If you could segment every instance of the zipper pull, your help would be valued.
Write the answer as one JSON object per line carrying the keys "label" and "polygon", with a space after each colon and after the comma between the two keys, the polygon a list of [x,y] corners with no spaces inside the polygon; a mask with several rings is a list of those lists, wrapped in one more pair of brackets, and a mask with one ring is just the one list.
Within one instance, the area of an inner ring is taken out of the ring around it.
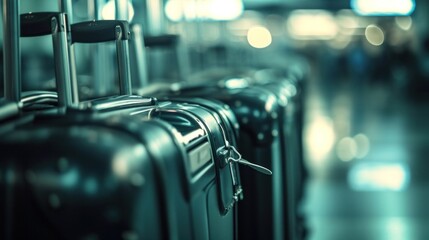
{"label": "zipper pull", "polygon": [[240,164],[242,164],[252,168],[257,171],[264,174],[268,175],[272,175],[272,171],[264,167],[250,162],[242,158],[238,158],[240,159],[231,159],[231,160]]}
{"label": "zipper pull", "polygon": [[259,172],[268,175],[272,175],[272,171],[267,168],[264,167],[250,162],[247,160],[243,159],[241,155],[237,150],[235,147],[230,145],[229,147],[228,145],[229,152],[228,150],[229,155],[227,158],[227,162],[234,162],[250,167]]}

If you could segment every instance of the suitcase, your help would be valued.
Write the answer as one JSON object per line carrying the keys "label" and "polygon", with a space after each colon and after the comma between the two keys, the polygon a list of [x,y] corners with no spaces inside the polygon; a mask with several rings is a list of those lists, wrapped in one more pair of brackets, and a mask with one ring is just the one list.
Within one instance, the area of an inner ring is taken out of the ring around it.
{"label": "suitcase", "polygon": [[[2,135],[0,146],[2,153],[0,164],[0,186],[1,196],[0,205],[3,209],[0,220],[1,239],[26,239],[30,238],[51,239],[82,239],[101,238],[112,239],[147,236],[159,239],[172,235],[173,239],[178,234],[168,229],[168,216],[164,214],[166,207],[162,202],[166,202],[169,198],[159,194],[163,171],[156,171],[156,157],[159,162],[164,159],[173,163],[182,161],[178,144],[174,143],[171,132],[164,123],[157,121],[146,122],[124,119],[120,121],[92,119],[91,115],[84,113],[67,115],[55,113],[49,116],[47,111],[42,112],[47,116],[20,111],[21,103],[8,102],[1,105],[2,121],[0,127]],[[143,144],[143,135],[150,140],[155,136],[159,137],[157,144],[162,144],[165,150],[161,152],[149,144]],[[47,18],[50,26],[52,21],[60,19],[63,14],[43,14],[43,19]],[[39,20],[42,15],[34,14],[32,18]],[[169,188],[166,194],[176,191]],[[139,131],[147,130],[139,135],[136,126]],[[14,79],[6,79],[10,81],[19,81]]]}
{"label": "suitcase", "polygon": [[[287,207],[284,186],[286,179],[284,165],[284,158],[280,133],[282,121],[278,118],[281,117],[281,108],[277,101],[276,95],[263,87],[248,87],[249,82],[235,78],[230,81],[212,81],[203,79],[207,81],[196,84],[183,82],[172,85],[155,83],[139,90],[140,94],[153,95],[160,99],[175,99],[180,98],[184,101],[194,101],[200,103],[203,96],[208,101],[216,100],[227,104],[239,120],[240,134],[238,145],[240,151],[246,159],[253,164],[265,166],[273,171],[273,177],[261,175],[250,169],[240,169],[243,187],[246,191],[246,198],[240,204],[238,216],[239,220],[238,239],[284,239],[287,233],[284,231],[287,220],[283,213]],[[155,37],[148,37],[144,40],[152,47],[159,42],[161,47],[176,47],[177,41],[174,36],[157,37],[163,40],[157,42]]]}
{"label": "suitcase", "polygon": [[246,78],[249,85],[262,87],[275,95],[280,106],[279,119],[281,150],[282,158],[286,160],[283,165],[286,180],[284,186],[284,197],[286,204],[283,215],[286,223],[284,229],[285,235],[289,239],[302,239],[305,227],[299,211],[300,205],[303,195],[304,184],[307,177],[306,169],[304,165],[302,153],[302,125],[303,113],[302,106],[303,76],[296,74],[288,69],[259,69],[257,70],[234,70],[221,72],[216,78],[228,76],[231,78]]}
{"label": "suitcase", "polygon": [[[212,153],[214,163],[211,167],[214,172],[213,178],[204,185],[200,182],[199,185],[204,190],[206,194],[198,194],[202,201],[191,202],[191,208],[187,211],[192,213],[193,218],[193,222],[187,223],[192,231],[179,235],[188,238],[192,235],[197,239],[233,239],[235,235],[234,210],[235,203],[239,200],[242,194],[242,189],[239,182],[239,177],[236,165],[236,162],[247,164],[237,157],[234,146],[229,143],[236,141],[231,138],[228,139],[225,133],[226,126],[221,123],[218,119],[214,117],[216,114],[208,109],[195,104],[185,103],[180,103],[172,101],[158,101],[157,105],[149,111],[145,110],[123,110],[123,103],[113,108],[122,108],[118,111],[124,112],[128,115],[141,118],[157,118],[162,119],[174,125],[179,132],[200,135],[200,131],[193,129],[190,132],[189,126],[200,126],[204,131],[209,140],[209,145]],[[96,26],[91,22],[87,22],[85,26],[72,25],[72,40],[80,42],[94,42],[100,40],[85,39]],[[106,112],[107,115],[112,114],[113,110],[110,106],[110,99],[103,99],[81,104],[79,108],[91,110],[95,109],[99,112]],[[126,73],[121,79],[127,79],[127,83],[120,83],[122,94],[130,94],[132,89],[128,89],[131,81],[127,70],[122,72]],[[118,63],[125,63],[124,68],[128,65],[126,53],[118,56]],[[204,157],[204,161],[197,157],[201,162],[190,162],[191,169],[202,164],[206,164],[207,157]],[[90,27],[81,31],[80,27]],[[118,48],[126,51],[127,47]],[[98,34],[94,36],[99,37],[104,34]],[[186,226],[180,229],[186,231]],[[78,36],[74,33],[79,30]],[[138,95],[133,97],[141,98]],[[211,179],[206,176],[206,180]]]}
{"label": "suitcase", "polygon": [[279,100],[283,99],[283,104],[281,104],[283,109],[281,116],[283,124],[281,125],[283,153],[287,160],[285,166],[285,171],[287,179],[285,186],[285,190],[288,206],[285,210],[284,214],[287,218],[287,231],[289,239],[303,239],[305,232],[305,226],[300,211],[300,204],[303,197],[304,185],[307,178],[307,171],[304,162],[302,148],[302,132],[303,110],[302,96],[303,88],[302,84],[303,80],[302,77],[295,74],[287,69],[283,70],[277,69],[262,69],[247,74],[253,78],[252,84],[261,86],[276,94]]}
{"label": "suitcase", "polygon": [[[164,239],[176,239],[179,235],[174,222],[174,206],[170,199],[181,198],[179,182],[166,169],[180,169],[180,165],[169,166],[168,164],[183,163],[181,148],[172,141],[174,137],[163,123],[154,121],[149,122],[117,120],[108,121],[89,119],[87,114],[81,115],[75,114],[76,119],[69,118],[43,120],[37,119],[35,123],[22,125],[12,133],[5,133],[0,143],[0,150],[5,153],[2,157],[1,166],[3,179],[1,186],[2,197],[1,206],[5,210],[2,216],[2,239],[83,239],[87,238],[116,239],[129,236],[139,239],[143,238]],[[177,187],[172,186],[177,183]]]}
{"label": "suitcase", "polygon": [[[288,239],[302,239],[305,228],[302,218],[299,211],[300,205],[303,195],[304,184],[307,176],[306,170],[303,162],[302,151],[302,79],[292,73],[283,70],[273,69],[263,69],[265,70],[242,71],[233,71],[229,73],[222,72],[217,78],[223,75],[226,80],[228,75],[234,84],[229,85],[239,85],[239,79],[248,79],[240,85],[247,86],[263,88],[271,93],[275,95],[279,106],[278,117],[279,126],[280,148],[282,158],[283,178],[284,180],[282,193],[284,198],[283,215],[277,219],[283,221],[285,225],[283,231],[284,237]],[[278,235],[278,239],[283,238]]]}
{"label": "suitcase", "polygon": [[288,101],[285,111],[285,115],[288,121],[287,126],[285,123],[286,134],[288,141],[294,144],[292,147],[293,151],[289,151],[289,158],[294,160],[294,166],[292,166],[294,179],[293,183],[295,214],[294,218],[296,222],[297,235],[296,239],[304,238],[303,236],[305,229],[301,213],[299,211],[299,204],[303,199],[305,184],[308,178],[308,170],[304,163],[303,150],[303,130],[304,108],[305,81],[306,75],[306,71],[302,67],[301,71],[290,69],[286,69],[282,70],[278,69],[265,69],[261,71],[260,77],[255,77],[256,84],[261,84],[274,86],[281,85],[284,90],[283,93],[287,97]]}
{"label": "suitcase", "polygon": [[[162,110],[167,110],[169,113],[171,107],[183,110],[184,108],[189,110],[189,107],[196,107],[196,103],[200,109],[201,106],[210,112],[209,115],[214,116],[217,120],[212,123],[217,122],[220,127],[221,134],[217,137],[213,138],[212,142],[223,137],[224,139],[223,144],[219,145],[221,147],[215,147],[216,151],[216,154],[221,155],[220,162],[217,169],[221,169],[228,165],[230,170],[232,173],[231,181],[233,186],[233,191],[228,190],[227,192],[232,192],[232,202],[230,197],[222,198],[221,203],[222,201],[221,207],[226,213],[233,205],[233,203],[242,197],[242,190],[239,181],[238,174],[238,170],[235,165],[237,163],[248,166],[260,172],[267,174],[272,174],[269,170],[254,163],[249,162],[241,158],[240,154],[234,146],[229,144],[232,140],[228,141],[225,137],[225,130],[233,129],[237,129],[238,125],[234,119],[232,114],[226,105],[221,104],[221,106],[213,101],[202,101],[202,99],[174,99],[170,98],[159,102],[167,105],[167,101],[171,105],[158,108],[158,112],[162,112]],[[221,232],[228,232],[225,227],[221,227],[220,222],[218,222],[216,227],[215,225],[209,226],[210,230],[209,232],[218,234]],[[199,109],[199,111],[195,109],[193,112],[201,112],[198,114],[201,121],[206,123],[208,118],[206,117],[200,117],[204,115]],[[225,185],[219,180],[218,186],[224,187]],[[165,112],[159,115],[163,120],[162,116],[165,116]],[[228,234],[222,236],[223,239],[228,236]],[[214,127],[208,127],[208,129],[214,129]],[[224,191],[220,190],[221,196]],[[228,135],[233,136],[230,132]],[[223,176],[219,172],[218,175]],[[221,235],[213,235],[217,237]],[[223,121],[219,121],[220,118]],[[213,229],[219,229],[217,230],[212,230]],[[200,239],[201,237],[196,238]]]}
{"label": "suitcase", "polygon": [[[112,99],[101,99],[80,104],[79,109],[69,108],[67,114],[52,121],[47,120],[45,116],[37,116],[35,122],[39,125],[49,121],[48,127],[54,126],[56,122],[67,121],[66,127],[75,121],[85,118],[118,122],[110,119],[116,116],[131,116],[140,120],[159,116],[170,121],[176,127],[169,130],[170,135],[175,135],[176,145],[180,145],[185,157],[179,160],[168,160],[185,165],[180,168],[167,168],[180,172],[169,176],[180,176],[181,179],[166,180],[165,183],[175,185],[170,182],[183,183],[175,189],[185,191],[185,196],[179,194],[168,199],[171,203],[174,198],[174,207],[166,207],[168,215],[167,220],[176,224],[167,224],[169,228],[177,229],[167,236],[171,238],[218,239],[231,239],[234,231],[231,209],[236,201],[240,188],[235,191],[223,192],[224,188],[233,189],[231,182],[238,177],[231,166],[235,164],[229,160],[229,151],[217,151],[221,150],[229,150],[227,145],[222,143],[225,141],[216,121],[197,121],[192,110],[194,106],[188,106],[179,108],[168,103],[159,104],[154,106],[152,100],[146,101],[146,105],[141,102],[142,97],[130,96],[123,96]],[[153,139],[148,140],[156,150],[160,150],[160,144],[152,134]],[[84,23],[90,27],[97,27],[98,22]],[[122,83],[122,92],[127,92],[127,85]],[[175,211],[181,211],[175,216],[169,216]],[[225,162],[222,170],[218,167],[221,163]],[[28,138],[24,139],[24,145],[28,144]],[[79,41],[79,37],[74,37],[74,41]],[[101,234],[105,234],[101,228]],[[124,49],[122,44],[119,48]],[[216,155],[213,154],[216,148]],[[163,190],[162,194],[167,195]],[[53,118],[49,115],[48,119]]]}
{"label": "suitcase", "polygon": [[[302,103],[301,94],[302,90],[301,81],[296,75],[285,70],[273,69],[263,69],[259,70],[223,70],[213,75],[212,78],[239,79],[247,79],[243,85],[256,86],[263,88],[275,95],[279,106],[278,118],[282,159],[285,159],[282,164],[285,180],[283,186],[283,190],[285,206],[283,216],[283,220],[285,223],[284,232],[286,239],[301,239],[303,233],[301,232],[304,227],[302,221],[299,211],[299,204],[302,199],[304,184],[306,176],[306,171],[303,164],[302,151]],[[232,80],[238,85],[238,80]],[[206,76],[205,78],[211,78]]]}
{"label": "suitcase", "polygon": [[[281,109],[277,101],[276,95],[266,89],[259,87],[248,87],[248,83],[235,78],[234,82],[222,81],[208,81],[202,84],[186,83],[178,84],[170,88],[157,88],[151,89],[157,98],[190,98],[203,97],[210,100],[215,99],[228,105],[235,115],[240,126],[238,148],[244,159],[254,164],[266,167],[272,171],[272,176],[264,175],[246,167],[240,169],[241,182],[246,194],[238,209],[238,239],[283,239],[285,235],[284,230],[286,221],[282,213],[286,207],[286,202],[284,196],[284,184],[286,180],[284,170],[284,159],[281,154],[280,125],[279,116]],[[230,88],[241,84],[242,88]]]}

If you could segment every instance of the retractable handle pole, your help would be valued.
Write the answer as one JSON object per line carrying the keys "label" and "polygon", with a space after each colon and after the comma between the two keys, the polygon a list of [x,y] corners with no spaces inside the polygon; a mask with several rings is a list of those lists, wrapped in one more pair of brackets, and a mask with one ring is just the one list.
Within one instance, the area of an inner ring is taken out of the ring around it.
{"label": "retractable handle pole", "polygon": [[138,80],[134,81],[138,83],[138,87],[141,88],[145,87],[149,84],[149,80],[147,64],[147,55],[145,47],[146,46],[145,41],[143,37],[143,28],[141,24],[132,24],[131,28],[132,36],[131,43],[133,47],[133,51],[131,54],[136,65],[133,71],[135,71],[135,76]]}
{"label": "retractable handle pole", "polygon": [[165,33],[166,28],[164,10],[164,1],[162,0],[146,0],[146,11],[148,27],[148,34],[151,35],[161,35]]}
{"label": "retractable handle pole", "polygon": [[[91,53],[92,69],[94,80],[91,85],[92,91],[94,95],[99,96],[103,96],[111,92],[112,88],[113,90],[112,84],[107,83],[106,80],[109,79],[109,81],[111,76],[110,71],[106,71],[106,67],[111,68],[112,66],[110,60],[110,51],[103,45],[97,45],[88,49]],[[90,20],[102,20],[102,10],[106,3],[106,0],[88,0],[88,15]]]}
{"label": "retractable handle pole", "polygon": [[179,76],[179,80],[186,81],[186,77],[190,71],[189,60],[187,54],[185,45],[179,41],[180,39],[178,35],[167,34],[167,17],[164,10],[165,8],[165,0],[146,0],[146,19],[148,27],[146,32],[148,36],[153,36],[153,39],[148,39],[146,36],[144,41],[146,46],[163,47],[169,47],[175,50],[177,65]]}
{"label": "retractable handle pole", "polygon": [[56,80],[56,86],[58,94],[58,102],[60,107],[65,106],[69,107],[73,105],[73,94],[71,72],[70,66],[69,45],[68,36],[69,26],[67,20],[66,14],[62,13],[56,16],[51,18],[51,26],[54,49],[54,58],[56,62],[55,66]]}
{"label": "retractable handle pole", "polygon": [[15,102],[19,102],[21,99],[21,69],[20,65],[21,61],[20,52],[20,28],[19,7],[20,1],[14,0],[3,0],[3,31],[4,71],[4,95],[5,99]]}
{"label": "retractable handle pole", "polygon": [[[132,94],[131,85],[131,75],[129,57],[129,46],[128,41],[116,41],[117,46],[118,60],[119,67],[120,85],[120,89],[121,93],[130,95]],[[115,19],[118,20],[128,21],[129,14],[128,9],[128,0],[115,0]],[[126,33],[122,31],[121,27],[116,27],[116,31],[119,38],[124,34],[130,34],[130,30],[128,28]]]}
{"label": "retractable handle pole", "polygon": [[[76,66],[75,57],[75,53],[74,48],[71,44],[70,34],[68,34],[68,44],[69,52],[70,74],[71,85],[72,97],[72,103],[75,105],[79,103],[79,94],[77,78]],[[66,14],[68,18],[68,24],[67,28],[70,32],[70,26],[73,22],[73,17],[72,4],[71,0],[59,0],[59,7],[60,11]]]}
{"label": "retractable handle pole", "polygon": [[128,9],[128,0],[115,0],[115,19],[118,20],[124,20],[128,21],[129,14]]}
{"label": "retractable handle pole", "polygon": [[119,25],[115,27],[116,37],[117,54],[118,62],[119,78],[120,94],[125,95],[132,95],[131,73],[130,73],[129,50],[129,46],[128,41],[130,37],[130,33],[127,21],[127,28],[119,26]]}
{"label": "retractable handle pole", "polygon": [[[136,78],[133,82],[138,83],[138,87],[144,87],[148,85],[148,72],[147,68],[146,55],[145,44],[143,36],[143,28],[141,24],[134,23],[130,25],[130,30],[132,34],[132,38],[130,42],[133,52],[130,53],[132,59],[135,63],[135,67],[133,68],[133,72],[132,77]],[[115,20],[129,20],[128,0],[115,0]]]}

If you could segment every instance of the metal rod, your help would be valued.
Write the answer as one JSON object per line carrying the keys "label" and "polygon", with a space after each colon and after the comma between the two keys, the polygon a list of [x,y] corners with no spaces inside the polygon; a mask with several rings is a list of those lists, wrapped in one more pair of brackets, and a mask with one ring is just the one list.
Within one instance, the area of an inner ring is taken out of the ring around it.
{"label": "metal rod", "polygon": [[[76,104],[75,105],[79,103],[79,91],[77,78],[76,65],[74,46],[70,44],[72,43],[70,38],[71,34],[67,33],[69,38],[68,39],[69,53],[70,75],[72,100],[72,104]],[[71,0],[59,0],[59,7],[60,11],[67,14],[68,22],[67,30],[70,31],[70,26],[73,22],[73,17],[72,4]]]}
{"label": "metal rod", "polygon": [[[109,68],[111,68],[112,64],[109,57],[109,52],[105,45],[100,44],[96,44],[95,47],[90,47],[89,51],[91,51],[92,58],[93,74],[94,80],[93,78],[92,91],[95,96],[101,96],[105,95],[112,90],[112,86],[108,83],[111,79],[110,72]],[[93,20],[102,20],[102,7],[106,4],[106,0],[88,0],[88,13],[89,17]]]}
{"label": "metal rod", "polygon": [[[131,95],[132,93],[131,75],[130,70],[128,41],[118,40],[117,43],[117,56],[119,76],[119,80],[120,94],[123,95]],[[128,21],[128,0],[115,0],[115,20],[123,20]],[[121,33],[117,33],[120,35],[128,33],[123,33],[120,27],[117,27],[117,31],[121,31]]]}
{"label": "metal rod", "polygon": [[119,79],[120,95],[130,95],[132,94],[132,90],[130,70],[129,55],[129,51],[128,40],[121,40],[122,36],[122,34],[129,34],[123,32],[121,27],[117,25],[116,30],[117,38],[116,42],[117,50],[117,59],[118,63]]}
{"label": "metal rod", "polygon": [[20,1],[14,0],[3,0],[3,31],[4,71],[4,95],[5,99],[10,100],[15,102],[19,102],[21,97],[21,68],[20,66],[21,62],[20,51],[20,26],[19,7]]}
{"label": "metal rod", "polygon": [[175,47],[176,51],[175,52],[177,61],[178,71],[180,81],[187,81],[187,77],[189,76],[190,70],[190,61],[185,44],[184,44],[181,39],[176,45]]}
{"label": "metal rod", "polygon": [[54,17],[52,20],[52,34],[54,50],[55,68],[56,80],[56,84],[58,96],[58,103],[60,107],[66,106],[70,106],[73,104],[71,84],[71,73],[69,61],[70,60],[69,56],[68,45],[67,29],[66,14],[60,14],[58,19]]}
{"label": "metal rod", "polygon": [[146,11],[148,27],[148,34],[151,35],[160,35],[165,33],[165,27],[164,6],[164,1],[162,0],[147,0],[146,3]]}
{"label": "metal rod", "polygon": [[73,22],[72,5],[71,0],[59,0],[59,7],[60,11],[67,14],[67,18],[70,24],[74,23]]}
{"label": "metal rod", "polygon": [[115,0],[115,19],[118,20],[124,20],[128,21],[129,14],[128,11],[128,0]]}
{"label": "metal rod", "polygon": [[147,86],[148,84],[148,73],[146,57],[147,57],[144,40],[142,26],[139,24],[134,24],[132,27],[132,35],[133,37],[131,41],[134,50],[131,54],[133,55],[133,59],[135,60],[135,65],[136,65],[133,70],[136,71],[136,81],[134,81],[138,83],[138,88],[142,88]]}

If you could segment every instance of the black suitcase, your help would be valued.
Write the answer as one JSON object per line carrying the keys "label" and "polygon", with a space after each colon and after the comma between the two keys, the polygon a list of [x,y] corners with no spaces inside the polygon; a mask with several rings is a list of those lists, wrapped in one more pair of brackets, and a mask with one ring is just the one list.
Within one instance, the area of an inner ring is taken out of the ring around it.
{"label": "black suitcase", "polygon": [[[281,109],[277,101],[276,95],[264,88],[258,87],[248,87],[248,83],[235,79],[230,82],[226,81],[208,81],[202,84],[184,83],[167,89],[163,88],[154,91],[155,96],[173,98],[203,97],[210,100],[215,99],[227,104],[235,114],[240,125],[240,135],[238,143],[238,149],[244,158],[254,164],[264,166],[272,170],[272,176],[263,175],[247,168],[240,168],[241,181],[245,192],[245,198],[240,204],[238,218],[238,235],[239,239],[282,239],[286,237],[284,232],[286,221],[282,213],[286,207],[286,202],[284,196],[284,184],[286,180],[284,170],[284,159],[282,155],[280,136],[280,125],[279,116]],[[244,88],[229,88],[241,84]]]}
{"label": "black suitcase", "polygon": [[[234,146],[235,140],[239,126],[234,115],[228,105],[223,104],[218,101],[198,98],[167,98],[159,101],[160,108],[151,113],[156,112],[160,118],[169,121],[169,117],[165,116],[172,111],[180,111],[187,110],[202,122],[206,124],[212,122],[214,125],[206,127],[212,133],[209,135],[212,142],[216,145],[214,155],[221,156],[215,162],[217,165],[217,171],[218,186],[220,194],[220,208],[226,213],[232,208],[234,203],[242,198],[242,190],[236,163],[242,164],[260,172],[271,175],[271,171],[257,164],[242,159],[241,155]],[[210,225],[208,231],[215,236],[222,236],[223,239],[229,236],[227,225],[221,225],[220,221],[216,225]],[[225,170],[225,166],[229,166],[230,174],[229,180]],[[223,142],[216,144],[216,140],[218,141],[223,137]],[[167,39],[174,38],[174,36],[167,36]],[[215,121],[209,120],[211,116]],[[198,239],[205,235],[199,235]],[[156,42],[160,38],[155,38]],[[220,130],[212,131],[217,128]],[[218,169],[224,169],[222,172]],[[219,234],[223,231],[223,235]],[[227,186],[224,185],[227,181]],[[228,179],[226,181],[221,179]]]}
{"label": "black suitcase", "polygon": [[[236,142],[231,134],[227,135],[224,130],[231,128],[222,122],[216,113],[207,108],[194,104],[184,102],[164,101],[159,101],[155,107],[149,111],[143,110],[131,111],[125,110],[126,114],[141,118],[159,118],[171,123],[181,132],[189,133],[189,125],[199,125],[207,135],[214,158],[214,166],[211,167],[215,170],[215,181],[211,180],[205,183],[208,185],[204,186],[207,196],[202,195],[199,197],[207,197],[207,205],[198,201],[192,202],[190,211],[193,217],[193,222],[189,224],[195,239],[233,239],[236,233],[233,207],[237,201],[241,198],[242,190],[240,185],[236,162],[246,164],[247,162],[240,159],[234,147],[229,143]],[[95,40],[86,38],[94,27],[99,28],[89,21],[86,26],[78,25],[72,25],[72,40],[82,42],[91,42]],[[105,112],[105,107],[109,108],[111,99],[103,99],[81,104],[81,109],[95,109]],[[130,84],[130,78],[127,70],[122,73],[128,73],[121,78],[128,81],[120,83],[122,93],[127,94],[131,93]],[[119,55],[118,62],[127,64],[127,56]],[[79,29],[82,35],[76,35],[74,29]],[[196,166],[205,162],[197,163],[191,162],[191,169],[196,163]],[[193,130],[190,134],[202,134],[197,131]],[[109,109],[105,114],[112,114],[112,109]],[[89,28],[81,32],[79,27]],[[180,236],[189,237],[189,233],[180,235]],[[123,103],[117,106],[123,109]],[[128,48],[119,46],[122,50]],[[257,166],[249,165],[257,169]],[[214,191],[217,190],[217,193],[208,191]],[[122,68],[126,69],[126,65]]]}
{"label": "black suitcase", "polygon": [[[175,238],[179,235],[172,230],[176,229],[176,224],[167,224],[171,218],[165,214],[168,206],[161,203],[171,201],[175,196],[163,196],[158,193],[163,189],[162,184],[172,180],[162,178],[163,171],[156,171],[154,160],[178,163],[183,160],[180,145],[172,141],[173,135],[167,125],[158,121],[145,122],[122,119],[118,121],[110,120],[95,120],[89,115],[76,113],[64,117],[55,112],[52,116],[36,116],[32,113],[19,113],[16,107],[23,104],[8,103],[2,106],[1,142],[2,156],[0,163],[1,200],[0,204],[3,210],[1,216],[1,239],[26,239],[30,238],[51,239],[63,239],[106,238],[117,239],[123,237]],[[62,19],[63,14],[47,14],[42,15],[26,15],[39,20],[47,18],[50,26],[51,21]],[[152,140],[156,135],[158,144],[162,144],[165,151],[160,151],[159,146],[150,146]],[[167,189],[164,194],[174,193],[177,188]],[[148,143],[143,145],[143,136],[148,138]],[[42,97],[36,96],[40,100],[44,102]],[[12,78],[7,81],[18,81]],[[145,131],[139,135],[139,131]]]}
{"label": "black suitcase", "polygon": [[[246,193],[246,197],[239,207],[239,239],[284,239],[287,235],[286,227],[287,217],[283,213],[287,208],[287,201],[285,190],[286,175],[285,170],[285,155],[283,149],[283,138],[281,134],[282,116],[282,109],[275,94],[263,87],[248,87],[250,83],[245,80],[237,79],[226,81],[216,81],[208,79],[204,82],[195,84],[183,82],[172,85],[156,83],[140,89],[139,93],[153,95],[159,98],[172,99],[180,98],[184,101],[191,101],[202,102],[200,97],[204,97],[208,101],[218,100],[228,105],[239,120],[240,128],[240,136],[238,146],[241,153],[251,163],[268,167],[274,172],[272,177],[260,175],[249,169],[241,169],[242,182]],[[152,46],[159,46],[171,48],[177,48],[177,36],[166,35],[161,37],[146,37],[144,42]]]}
{"label": "black suitcase", "polygon": [[239,79],[246,79],[242,85],[257,86],[265,89],[275,95],[279,106],[278,117],[282,159],[285,159],[282,164],[285,180],[283,186],[283,190],[285,206],[283,210],[283,221],[285,222],[284,233],[287,239],[302,239],[304,225],[299,210],[303,194],[304,184],[306,180],[306,170],[303,162],[302,151],[302,81],[301,77],[285,69],[270,69],[251,70],[235,70],[219,69],[214,75],[202,77],[202,79],[219,78],[232,79],[238,85]]}
{"label": "black suitcase", "polygon": [[[239,191],[230,191],[223,195],[223,188],[233,189],[233,179],[237,177],[232,167],[235,163],[226,161],[230,157],[228,145],[224,144],[224,136],[221,132],[216,121],[197,121],[189,106],[185,109],[179,109],[175,107],[160,107],[151,105],[149,110],[141,101],[140,97],[122,97],[121,101],[111,99],[94,101],[80,105],[80,109],[72,112],[73,108],[68,109],[68,113],[64,116],[54,115],[60,119],[50,120],[52,116],[46,117],[38,116],[34,122],[41,126],[47,122],[47,129],[54,128],[56,121],[60,124],[65,121],[65,127],[75,124],[79,126],[84,119],[91,119],[88,124],[95,120],[97,126],[99,121],[103,122],[120,124],[123,120],[119,121],[117,115],[118,111],[126,114],[119,115],[131,115],[139,120],[154,116],[159,116],[172,122],[176,128],[170,128],[168,134],[176,136],[176,141],[182,140],[181,153],[188,153],[186,157],[179,160],[172,158],[167,161],[172,161],[178,164],[182,164],[182,168],[167,168],[171,171],[180,171],[167,176],[179,176],[179,179],[173,178],[162,183],[174,185],[181,183],[182,185],[175,188],[178,192],[178,196],[168,197],[166,201],[175,206],[168,205],[163,209],[167,214],[168,227],[178,231],[170,231],[169,238],[220,239],[231,239],[234,231],[232,214],[230,210],[237,198]],[[155,147],[154,153],[165,149],[153,135],[148,141]],[[32,136],[27,136],[20,139],[25,146],[33,144],[28,140]],[[67,143],[65,147],[71,147],[75,153],[77,145]],[[28,130],[24,127],[19,127],[25,134],[32,129],[31,125]],[[212,148],[216,155],[211,151],[211,147],[219,144],[219,148]],[[222,164],[221,159],[224,163],[223,170],[217,167]],[[8,147],[8,139],[4,138],[4,144]],[[37,154],[45,154],[37,148]],[[101,228],[99,233],[94,234],[105,234]],[[44,147],[48,148],[49,144],[43,143]],[[138,107],[131,110],[130,108],[137,105]],[[174,217],[174,212],[181,212],[176,215]],[[126,228],[117,227],[122,231]],[[168,195],[164,191],[160,191],[165,195]],[[76,213],[75,208],[70,211]],[[61,229],[55,229],[61,233]],[[30,154],[35,158],[37,155]],[[17,129],[14,133],[21,131]],[[223,181],[225,175],[227,180]],[[18,145],[15,141],[13,145]],[[77,220],[75,215],[73,220]],[[140,132],[135,134],[144,134]],[[136,127],[136,131],[140,128]]]}
{"label": "black suitcase", "polygon": [[[4,211],[2,215],[2,239],[83,239],[87,238],[118,239],[129,236],[139,239],[145,238],[162,239],[177,239],[180,235],[174,217],[176,205],[171,199],[180,199],[184,196],[180,191],[183,187],[177,179],[177,169],[183,169],[183,150],[175,142],[168,125],[154,121],[149,122],[133,121],[124,119],[98,120],[92,119],[85,115],[75,114],[76,119],[66,118],[51,120],[38,120],[33,124],[24,124],[14,131],[4,134],[0,144],[0,148],[3,153],[1,165],[3,179],[1,186],[1,206]],[[183,223],[187,224],[187,219],[182,215]]]}
{"label": "black suitcase", "polygon": [[[302,117],[303,119],[302,102],[302,79],[298,76],[288,71],[276,69],[265,69],[263,70],[241,71],[234,70],[230,72],[221,72],[217,78],[232,79],[232,85],[252,86],[256,86],[264,89],[275,95],[279,106],[278,110],[279,133],[281,148],[280,147],[281,155],[283,160],[281,165],[283,169],[283,199],[284,204],[283,209],[283,216],[276,219],[283,221],[285,226],[283,232],[286,239],[301,239],[303,236],[304,225],[299,211],[303,193],[304,185],[307,175],[303,160],[302,151]],[[240,80],[243,83],[239,84]]]}
{"label": "black suitcase", "polygon": [[248,70],[227,70],[219,71],[217,78],[225,78],[236,79],[245,78],[250,86],[256,86],[261,87],[272,93],[276,96],[279,106],[279,127],[282,158],[286,160],[282,164],[285,177],[284,190],[284,197],[286,205],[283,213],[285,224],[284,232],[288,239],[300,239],[303,237],[304,225],[302,217],[299,211],[303,195],[304,185],[307,177],[307,173],[302,154],[302,146],[303,96],[303,76],[289,69],[268,69]]}
{"label": "black suitcase", "polygon": [[252,83],[266,88],[275,93],[279,99],[284,98],[285,102],[283,105],[283,123],[282,130],[284,151],[287,161],[285,166],[286,168],[287,182],[285,192],[287,195],[288,203],[287,212],[284,213],[288,220],[288,231],[290,239],[301,239],[305,238],[305,234],[306,229],[303,217],[300,211],[304,193],[305,184],[308,177],[307,169],[304,163],[303,152],[303,109],[304,105],[303,101],[305,74],[300,74],[300,72],[294,72],[293,69],[273,69],[267,68],[248,73],[253,79]]}

